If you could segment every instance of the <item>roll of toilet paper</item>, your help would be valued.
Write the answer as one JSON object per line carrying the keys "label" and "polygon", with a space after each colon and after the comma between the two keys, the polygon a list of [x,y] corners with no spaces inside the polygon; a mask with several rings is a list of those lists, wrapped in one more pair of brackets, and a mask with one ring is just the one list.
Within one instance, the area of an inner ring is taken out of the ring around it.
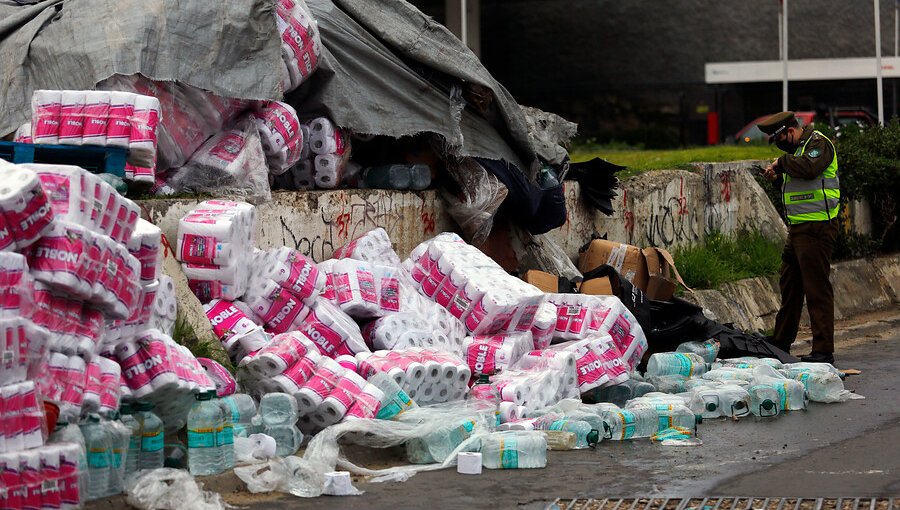
{"label": "roll of toilet paper", "polygon": [[457,455],[457,472],[461,474],[474,475],[478,475],[482,473],[482,452],[459,452]]}
{"label": "roll of toilet paper", "polygon": [[346,164],[346,159],[342,156],[334,154],[317,155],[314,161],[314,180],[317,187],[324,189],[332,189],[337,187],[341,184],[343,176],[343,171]]}

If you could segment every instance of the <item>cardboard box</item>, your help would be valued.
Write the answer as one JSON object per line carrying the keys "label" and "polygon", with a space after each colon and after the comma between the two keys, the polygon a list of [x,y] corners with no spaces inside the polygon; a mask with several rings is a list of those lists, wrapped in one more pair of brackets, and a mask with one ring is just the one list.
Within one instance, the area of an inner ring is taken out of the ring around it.
{"label": "cardboard box", "polygon": [[677,283],[671,279],[658,275],[650,275],[648,281],[647,288],[645,294],[648,299],[660,301],[668,301],[672,298],[677,287]]}
{"label": "cardboard box", "polygon": [[595,239],[591,242],[586,250],[580,254],[578,268],[584,274],[604,264],[608,264],[614,267],[622,277],[628,280],[642,291],[646,290],[648,276],[647,264],[641,249],[630,245],[599,239]]}
{"label": "cardboard box", "polygon": [[[650,287],[648,282],[647,294],[650,299],[663,300],[667,300],[671,298],[676,286],[676,282],[681,285],[686,289],[693,292],[684,282],[678,271],[671,254],[666,250],[662,248],[651,247],[642,250],[646,261],[649,277],[657,276],[654,284],[658,297],[651,296]],[[668,287],[672,287],[672,293],[668,293]]]}
{"label": "cardboard box", "polygon": [[581,294],[598,295],[614,295],[609,277],[603,277],[599,278],[594,278],[580,283],[579,291]]}
{"label": "cardboard box", "polygon": [[559,280],[558,276],[537,270],[528,270],[525,275],[524,280],[528,283],[547,293],[558,293],[558,286]]}

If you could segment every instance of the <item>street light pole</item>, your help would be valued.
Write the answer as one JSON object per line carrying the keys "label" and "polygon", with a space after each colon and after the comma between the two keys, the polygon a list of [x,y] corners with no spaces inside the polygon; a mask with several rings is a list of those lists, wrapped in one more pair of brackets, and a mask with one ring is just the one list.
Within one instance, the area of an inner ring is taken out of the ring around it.
{"label": "street light pole", "polygon": [[464,45],[468,47],[467,34],[467,0],[460,0],[461,16],[461,39]]}
{"label": "street light pole", "polygon": [[874,9],[875,31],[876,58],[877,76],[878,116],[879,125],[884,125],[883,90],[881,51],[880,13],[880,0],[873,0]]}
{"label": "street light pole", "polygon": [[783,15],[782,13],[783,27],[782,41],[783,43],[782,59],[783,65],[783,82],[782,93],[783,97],[782,106],[782,111],[788,111],[788,0],[783,0],[782,3]]}

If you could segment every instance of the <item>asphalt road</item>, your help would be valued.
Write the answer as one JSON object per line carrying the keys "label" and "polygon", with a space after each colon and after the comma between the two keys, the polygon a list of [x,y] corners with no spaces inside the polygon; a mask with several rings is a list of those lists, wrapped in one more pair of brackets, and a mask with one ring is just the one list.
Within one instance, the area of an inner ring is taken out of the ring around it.
{"label": "asphalt road", "polygon": [[838,332],[837,364],[841,368],[858,368],[863,374],[849,377],[844,385],[867,398],[836,404],[811,404],[809,409],[768,420],[750,419],[705,421],[700,427],[701,447],[665,447],[648,441],[604,442],[594,450],[550,452],[546,469],[498,471],[486,470],[479,476],[460,475],[453,470],[419,473],[404,483],[356,483],[365,494],[355,497],[325,497],[309,500],[280,495],[248,496],[239,480],[226,477],[208,481],[208,487],[223,493],[227,502],[252,509],[341,509],[355,507],[370,509],[404,509],[509,508],[542,509],[555,499],[651,496],[658,497],[737,496],[772,497],[851,497],[900,495],[900,398],[900,308],[868,319]]}

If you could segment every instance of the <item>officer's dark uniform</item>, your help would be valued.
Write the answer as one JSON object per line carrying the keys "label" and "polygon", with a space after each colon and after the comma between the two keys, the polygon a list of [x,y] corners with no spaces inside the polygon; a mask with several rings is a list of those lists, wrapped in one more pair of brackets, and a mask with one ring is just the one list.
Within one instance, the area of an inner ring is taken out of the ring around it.
{"label": "officer's dark uniform", "polygon": [[[781,176],[782,196],[789,233],[782,257],[780,284],[782,303],[776,317],[774,340],[779,346],[788,348],[796,339],[805,296],[809,313],[813,339],[811,361],[833,362],[834,315],[833,290],[829,279],[833,246],[838,233],[838,219],[840,194],[837,172],[837,157],[833,142],[809,125],[804,127],[798,147],[789,147],[782,143],[778,147],[789,153],[779,157],[774,169]],[[760,130],[769,135],[776,135],[796,123],[793,112],[780,112],[757,124]]]}

